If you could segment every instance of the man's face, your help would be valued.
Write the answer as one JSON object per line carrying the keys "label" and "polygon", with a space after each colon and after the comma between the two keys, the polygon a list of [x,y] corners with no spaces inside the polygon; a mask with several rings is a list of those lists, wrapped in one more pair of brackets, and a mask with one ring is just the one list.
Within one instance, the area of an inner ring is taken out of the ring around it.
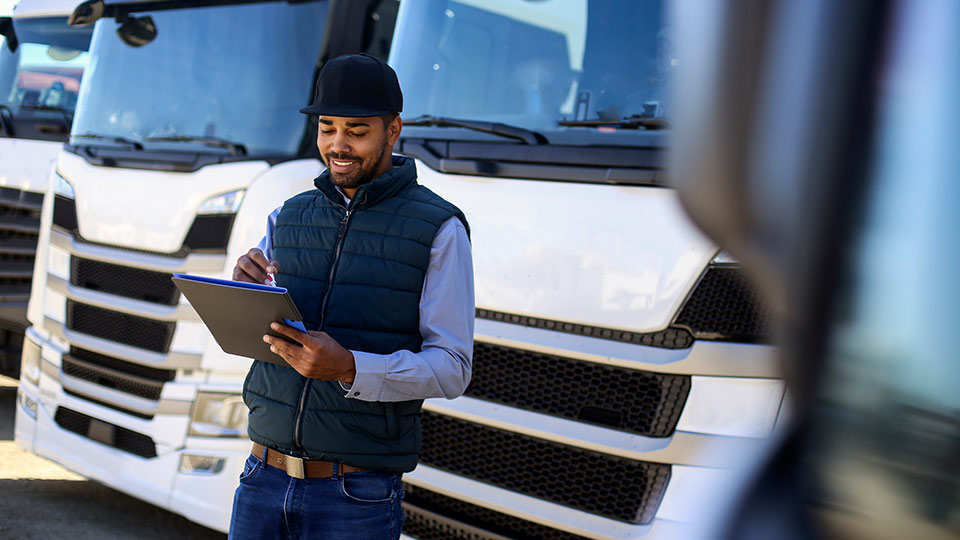
{"label": "man's face", "polygon": [[334,184],[344,189],[354,189],[368,182],[386,172],[390,169],[392,148],[399,134],[399,118],[386,125],[380,117],[349,117],[319,116],[317,145],[323,161],[330,171],[330,177]]}

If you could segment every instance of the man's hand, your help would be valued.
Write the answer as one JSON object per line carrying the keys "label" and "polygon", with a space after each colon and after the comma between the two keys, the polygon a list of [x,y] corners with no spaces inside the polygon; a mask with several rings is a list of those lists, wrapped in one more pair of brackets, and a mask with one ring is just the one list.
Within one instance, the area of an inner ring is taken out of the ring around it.
{"label": "man's hand", "polygon": [[261,284],[271,284],[268,273],[276,275],[278,271],[278,266],[276,261],[268,261],[262,251],[257,248],[252,248],[244,255],[239,258],[233,271],[232,280]]}
{"label": "man's hand", "polygon": [[300,343],[301,347],[277,337],[264,335],[263,340],[270,345],[271,351],[280,356],[299,373],[309,378],[341,381],[347,383],[352,383],[356,374],[355,361],[352,353],[340,345],[325,332],[313,331],[305,333],[284,324],[275,322],[271,324],[271,329]]}

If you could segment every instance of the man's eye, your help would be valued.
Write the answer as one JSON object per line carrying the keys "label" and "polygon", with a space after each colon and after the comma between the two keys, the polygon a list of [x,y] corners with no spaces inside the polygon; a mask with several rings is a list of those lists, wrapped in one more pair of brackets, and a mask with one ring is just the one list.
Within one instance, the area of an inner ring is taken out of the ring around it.
{"label": "man's eye", "polygon": [[355,137],[362,137],[366,135],[367,133],[368,132],[363,132],[357,133],[359,132],[355,132],[351,134]]}
{"label": "man's eye", "polygon": [[332,134],[333,132],[333,130],[321,130],[321,133],[327,135]]}

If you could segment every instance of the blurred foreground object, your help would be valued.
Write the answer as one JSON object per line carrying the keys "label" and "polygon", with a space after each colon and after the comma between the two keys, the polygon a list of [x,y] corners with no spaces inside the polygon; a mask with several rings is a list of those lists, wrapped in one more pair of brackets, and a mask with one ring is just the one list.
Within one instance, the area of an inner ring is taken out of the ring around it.
{"label": "blurred foreground object", "polygon": [[949,0],[832,2],[827,0],[756,1],[714,5],[682,0],[675,14],[678,54],[684,61],[677,84],[675,154],[671,169],[685,207],[704,230],[743,263],[773,302],[778,315],[782,357],[797,418],[730,512],[725,536],[735,538],[955,538],[960,531],[960,393],[954,388],[960,379],[960,338],[952,328],[960,319],[958,285],[952,275],[958,256],[953,248],[960,218],[952,209],[960,194],[960,154],[954,149],[960,110],[960,4]]}

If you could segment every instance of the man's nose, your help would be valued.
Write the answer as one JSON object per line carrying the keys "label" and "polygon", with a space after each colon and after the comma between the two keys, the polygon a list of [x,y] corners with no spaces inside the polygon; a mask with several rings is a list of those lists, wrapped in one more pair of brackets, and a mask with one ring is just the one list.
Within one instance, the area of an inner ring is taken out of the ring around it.
{"label": "man's nose", "polygon": [[348,153],[350,149],[346,136],[341,133],[337,133],[334,137],[330,148],[332,152],[341,153]]}

